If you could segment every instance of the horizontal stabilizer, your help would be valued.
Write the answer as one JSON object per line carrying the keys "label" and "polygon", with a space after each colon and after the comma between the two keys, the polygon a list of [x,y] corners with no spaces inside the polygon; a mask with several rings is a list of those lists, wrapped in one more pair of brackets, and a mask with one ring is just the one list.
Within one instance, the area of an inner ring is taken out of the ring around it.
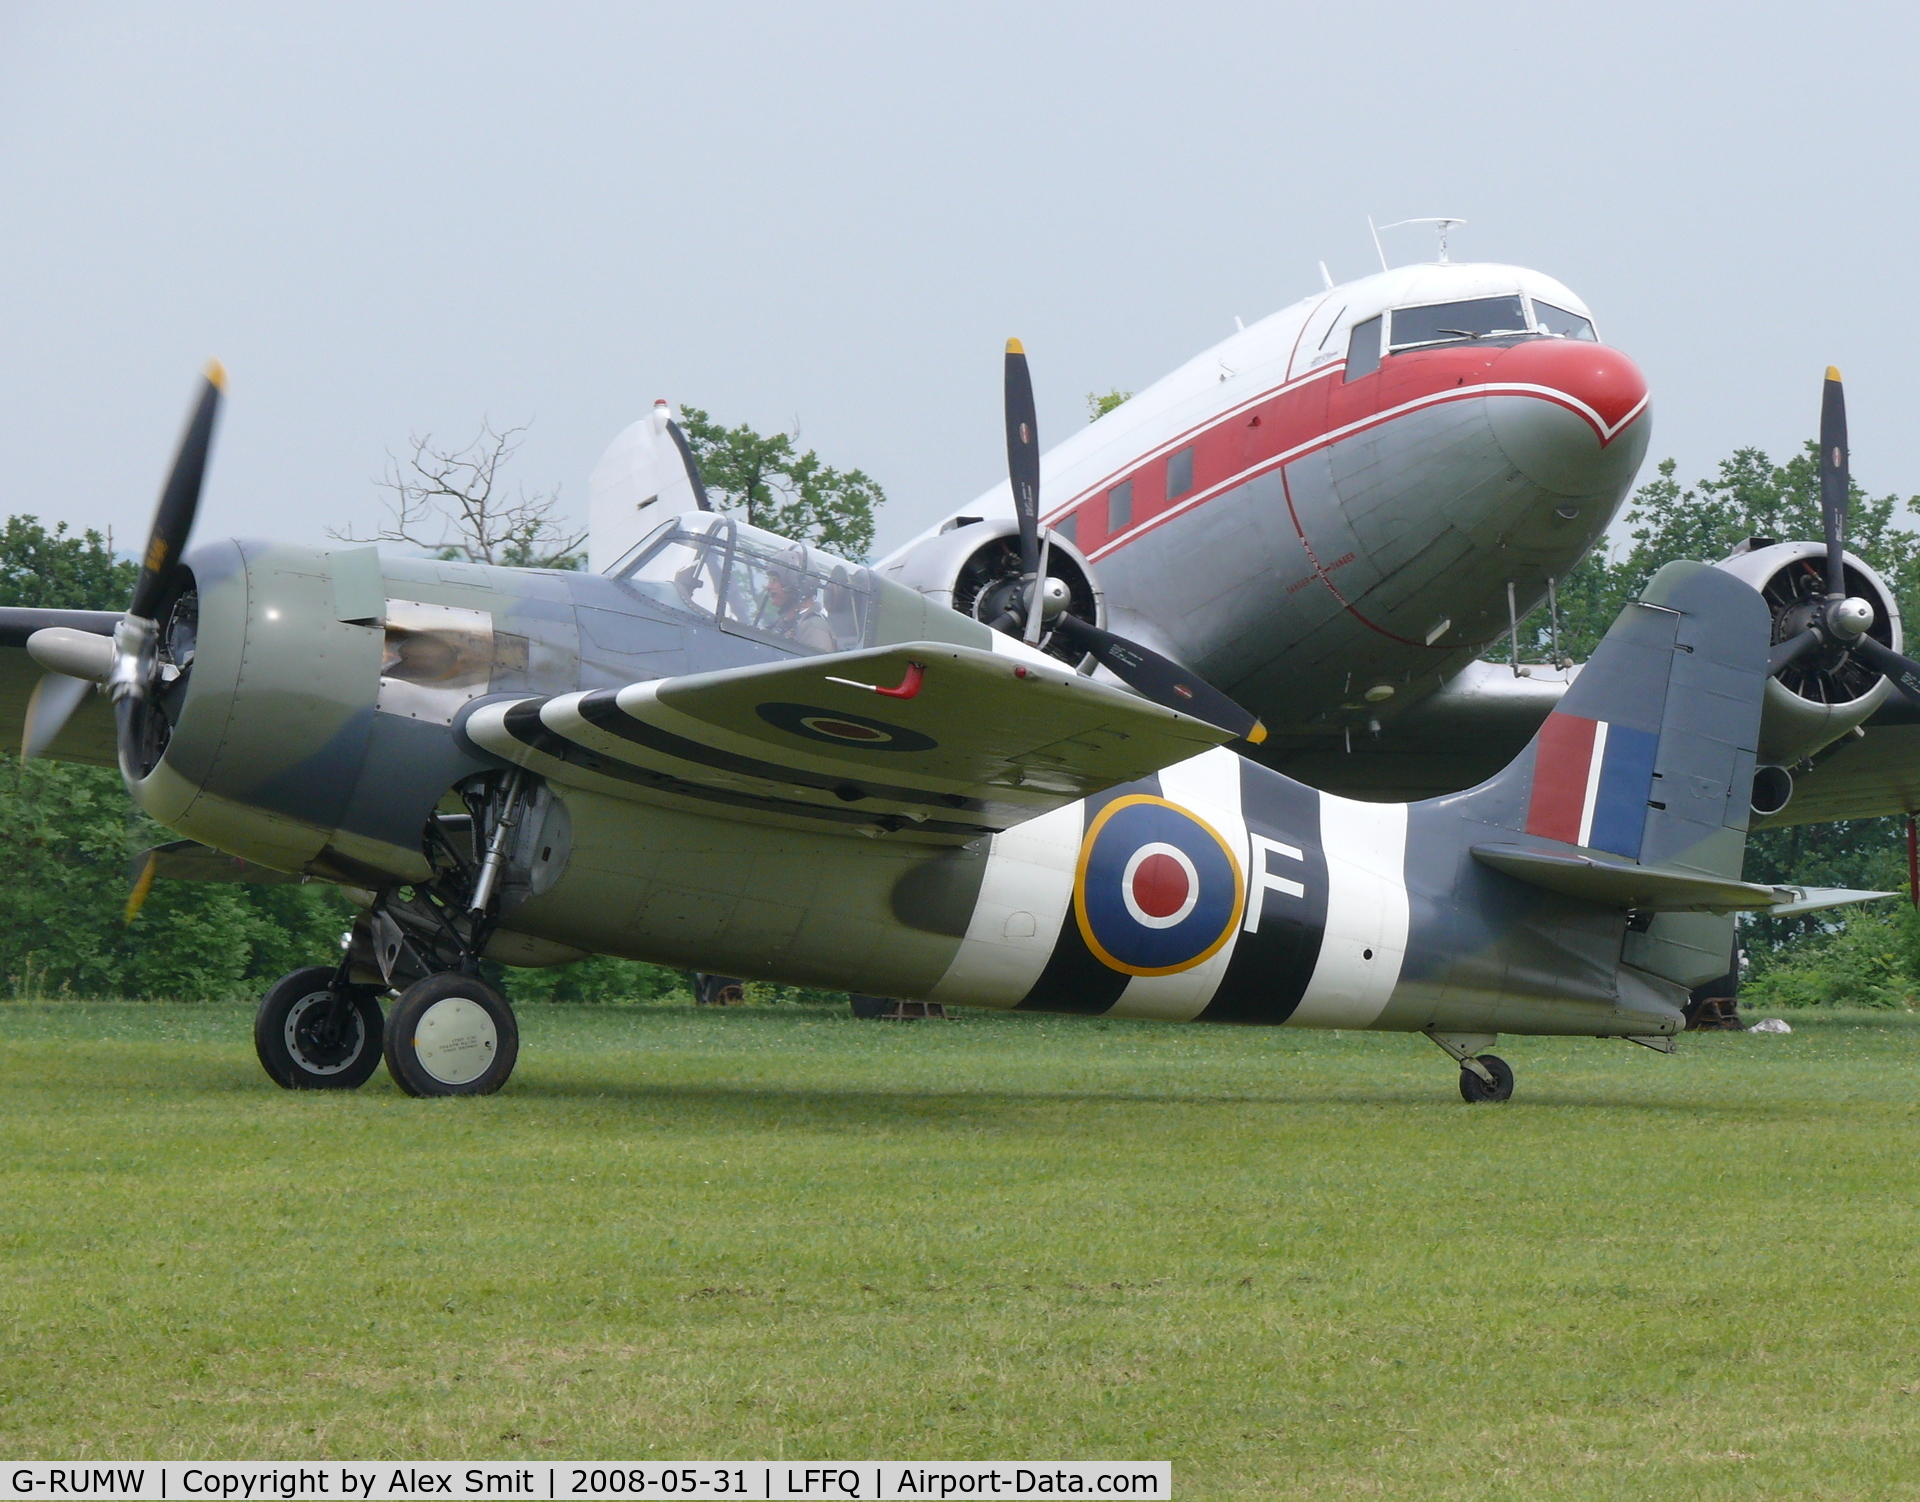
{"label": "horizontal stabilizer", "polygon": [[816,656],[555,697],[485,702],[464,721],[464,733],[476,746],[552,779],[622,796],[694,801],[706,812],[872,834],[904,831],[946,841],[975,839],[1199,754],[1232,738],[1230,732],[1092,680],[1034,654],[1010,655],[945,644],[919,643]]}
{"label": "horizontal stabilizer", "polygon": [[1484,864],[1530,884],[1604,906],[1645,911],[1727,913],[1746,910],[1776,910],[1790,898],[1790,890],[1672,868],[1637,863],[1567,846],[1560,851],[1503,844],[1482,844],[1471,847],[1472,856]]}
{"label": "horizontal stabilizer", "polygon": [[1896,896],[1896,892],[1812,887],[1784,887],[1775,889],[1791,898],[1769,909],[1769,916],[1784,917],[1819,911],[1838,906]]}

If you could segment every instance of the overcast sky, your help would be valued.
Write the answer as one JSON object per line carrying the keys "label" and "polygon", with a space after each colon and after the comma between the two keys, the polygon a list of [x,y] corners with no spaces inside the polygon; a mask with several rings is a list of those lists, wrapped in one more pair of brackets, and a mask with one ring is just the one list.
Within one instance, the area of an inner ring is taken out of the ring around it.
{"label": "overcast sky", "polygon": [[[767,430],[793,427],[832,464],[866,468],[889,492],[882,547],[1000,478],[999,351],[1017,333],[1035,361],[1043,442],[1083,422],[1089,389],[1140,388],[1221,336],[1316,289],[1321,257],[1342,280],[1375,266],[1364,219],[1458,214],[1454,258],[1521,262],[1567,281],[1650,377],[1654,447],[1692,476],[1741,443],[1784,454],[1815,429],[1822,368],[1836,362],[1848,377],[1856,476],[1872,491],[1920,492],[1910,334],[1920,323],[1915,204],[1916,24],[1911,7],[1065,4],[679,6],[90,6],[0,0],[0,507],[113,530],[122,549],[143,533],[200,364],[217,354],[232,378],[201,529],[322,541],[328,526],[376,524],[383,457],[418,431],[464,441],[482,420],[534,423],[515,472],[584,511],[587,477],[606,443],[661,394]],[[1426,231],[1390,235],[1395,260],[1432,257]]]}

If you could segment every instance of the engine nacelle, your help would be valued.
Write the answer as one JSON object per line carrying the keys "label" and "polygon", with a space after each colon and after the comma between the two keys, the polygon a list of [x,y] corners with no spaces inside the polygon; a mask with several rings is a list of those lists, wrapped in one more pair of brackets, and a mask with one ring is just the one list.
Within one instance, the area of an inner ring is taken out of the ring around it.
{"label": "engine nacelle", "polygon": [[[1895,690],[1874,668],[1836,651],[1821,651],[1785,669],[1766,684],[1758,751],[1761,766],[1792,767],[1862,724]],[[1763,594],[1774,620],[1775,644],[1803,630],[1807,604],[1825,595],[1825,548],[1821,542],[1799,541],[1755,545],[1756,540],[1717,565],[1741,578]],[[1897,652],[1903,650],[1902,622],[1894,593],[1871,567],[1851,553],[1845,554],[1846,593],[1869,601],[1876,617],[1868,635]]]}
{"label": "engine nacelle", "polygon": [[[961,519],[940,533],[917,544],[878,573],[966,616],[989,623],[1011,604],[1020,572],[1019,527],[1012,518],[971,520]],[[1084,621],[1105,627],[1104,598],[1087,557],[1057,532],[1051,532],[1046,545],[1046,574],[1067,587],[1066,609]],[[1048,648],[1063,661],[1077,662],[1081,654],[1062,645]]]}
{"label": "engine nacelle", "polygon": [[[481,589],[441,583],[441,571],[466,572],[482,585],[490,572],[471,566],[404,560],[393,565],[429,579],[422,587],[388,579],[373,547],[316,548],[231,541],[199,545],[187,555],[172,597],[162,605],[159,653],[172,676],[161,693],[133,705],[122,747],[133,797],[149,814],[182,834],[270,868],[373,888],[427,878],[431,869],[421,847],[425,820],[456,782],[494,768],[449,729],[456,709],[491,687],[502,666],[495,620],[508,628],[505,599],[489,611],[440,603]],[[431,595],[429,604],[388,595]]]}

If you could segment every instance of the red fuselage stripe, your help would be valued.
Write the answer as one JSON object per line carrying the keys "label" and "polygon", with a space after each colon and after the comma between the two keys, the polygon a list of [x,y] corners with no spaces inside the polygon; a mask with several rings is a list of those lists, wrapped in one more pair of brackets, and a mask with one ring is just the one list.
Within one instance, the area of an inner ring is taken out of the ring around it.
{"label": "red fuselage stripe", "polygon": [[[1551,387],[1531,383],[1486,381],[1481,375],[1488,363],[1483,352],[1424,352],[1414,374],[1415,394],[1382,409],[1333,422],[1317,397],[1329,396],[1327,406],[1336,405],[1340,392],[1314,391],[1298,401],[1283,400],[1344,371],[1344,361],[1336,361],[1308,375],[1253,396],[1136,456],[1045,518],[1052,526],[1073,513],[1084,517],[1077,541],[1094,562],[1186,511],[1307,454],[1431,405],[1492,395],[1514,395],[1549,401],[1573,412],[1589,424],[1604,447],[1646,409],[1645,397],[1611,426],[1584,402]],[[1087,521],[1105,529],[1105,510],[1090,513],[1084,508],[1129,478],[1140,483],[1133,498],[1135,513],[1118,535],[1087,536]],[[1165,483],[1158,461],[1188,445],[1195,449],[1196,486],[1154,510],[1153,483]],[[1233,433],[1261,427],[1261,437],[1235,454],[1227,453]],[[1354,384],[1371,392],[1390,365]]]}

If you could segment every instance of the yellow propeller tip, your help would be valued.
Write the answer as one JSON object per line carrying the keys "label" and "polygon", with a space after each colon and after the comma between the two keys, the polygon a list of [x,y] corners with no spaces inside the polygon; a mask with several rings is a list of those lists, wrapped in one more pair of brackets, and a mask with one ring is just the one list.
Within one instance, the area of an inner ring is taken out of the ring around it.
{"label": "yellow propeller tip", "polygon": [[1020,340],[1016,338],[1011,338],[1007,341],[1006,350],[1006,354],[1024,354],[1024,349]]}
{"label": "yellow propeller tip", "polygon": [[207,380],[218,390],[224,392],[226,381],[226,373],[222,364],[217,360],[212,360],[207,365],[204,373]]}
{"label": "yellow propeller tip", "polygon": [[1825,379],[1831,382],[1840,382],[1842,378],[1838,368],[1830,365],[1827,369]]}
{"label": "yellow propeller tip", "polygon": [[124,922],[130,925],[136,918],[151,891],[157,872],[157,856],[150,852],[141,874],[131,892],[125,909]]}
{"label": "yellow propeller tip", "polygon": [[1251,744],[1257,745],[1263,743],[1268,737],[1268,732],[1263,723],[1257,721],[1252,730],[1248,732],[1246,739]]}

